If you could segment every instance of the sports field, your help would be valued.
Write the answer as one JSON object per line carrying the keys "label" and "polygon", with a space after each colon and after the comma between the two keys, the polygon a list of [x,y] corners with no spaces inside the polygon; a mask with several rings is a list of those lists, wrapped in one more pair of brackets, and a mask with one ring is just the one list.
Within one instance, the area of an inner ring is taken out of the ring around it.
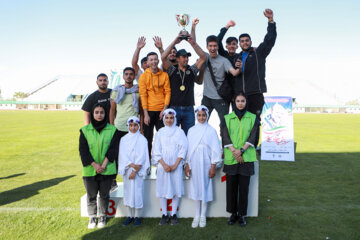
{"label": "sports field", "polygon": [[295,114],[295,140],[297,144],[296,162],[260,162],[259,218],[248,218],[248,227],[242,228],[237,225],[228,226],[225,218],[209,218],[205,229],[191,229],[191,219],[181,219],[178,226],[158,226],[159,219],[144,219],[142,227],[121,227],[123,218],[110,219],[106,228],[99,230],[87,230],[88,218],[80,218],[80,198],[85,192],[81,176],[81,164],[78,152],[78,137],[83,117],[82,112],[48,111],[0,111],[0,239],[155,239],[326,239],[360,239],[360,115],[332,114]]}

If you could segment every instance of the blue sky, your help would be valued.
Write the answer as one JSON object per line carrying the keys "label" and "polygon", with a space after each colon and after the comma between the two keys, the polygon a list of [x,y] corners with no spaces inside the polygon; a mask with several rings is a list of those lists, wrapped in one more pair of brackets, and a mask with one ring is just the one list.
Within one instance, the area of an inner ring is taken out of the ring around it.
{"label": "blue sky", "polygon": [[[108,72],[112,69],[121,69],[130,65],[137,38],[142,35],[147,38],[147,45],[143,50],[141,56],[154,49],[152,37],[156,35],[161,37],[165,47],[171,42],[180,29],[175,20],[175,13],[189,13],[191,18],[200,17],[197,34],[197,42],[205,50],[205,39],[207,35],[217,34],[230,18],[238,24],[225,36],[237,36],[243,32],[248,32],[252,36],[253,46],[257,46],[262,40],[266,32],[267,21],[262,13],[265,8],[271,8],[274,12],[274,18],[277,23],[278,39],[267,61],[267,79],[269,95],[291,95],[305,102],[323,103],[325,96],[340,102],[359,98],[360,54],[360,32],[359,1],[234,1],[125,1],[38,1],[0,0],[0,86],[3,97],[11,97],[14,91],[27,91],[58,75],[80,75],[89,77],[89,83],[93,85],[98,72]],[[181,43],[178,48],[192,49],[187,43]],[[315,92],[319,92],[319,98],[314,97]],[[194,56],[190,62],[196,61]]]}

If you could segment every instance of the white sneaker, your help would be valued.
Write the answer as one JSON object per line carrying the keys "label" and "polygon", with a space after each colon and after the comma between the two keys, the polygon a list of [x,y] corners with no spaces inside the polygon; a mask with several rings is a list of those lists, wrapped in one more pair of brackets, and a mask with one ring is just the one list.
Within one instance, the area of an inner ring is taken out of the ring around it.
{"label": "white sneaker", "polygon": [[91,217],[89,218],[88,229],[94,229],[96,226],[96,218],[95,217]]}
{"label": "white sneaker", "polygon": [[199,226],[202,228],[206,226],[206,217],[200,217],[200,221]]}
{"label": "white sneaker", "polygon": [[99,219],[98,228],[104,228],[106,224],[106,216],[101,216]]}
{"label": "white sneaker", "polygon": [[199,224],[200,218],[201,217],[195,217],[192,222],[192,228],[197,228]]}

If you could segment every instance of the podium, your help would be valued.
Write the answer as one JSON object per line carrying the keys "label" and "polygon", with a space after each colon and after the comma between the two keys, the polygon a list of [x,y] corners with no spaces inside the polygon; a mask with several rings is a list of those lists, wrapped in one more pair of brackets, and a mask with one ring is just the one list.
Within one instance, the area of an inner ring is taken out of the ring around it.
{"label": "podium", "polygon": [[[231,215],[226,212],[226,178],[221,168],[216,170],[216,175],[213,179],[213,186],[214,200],[208,204],[207,211],[207,217],[228,217]],[[142,217],[151,218],[158,218],[162,216],[160,201],[156,196],[156,167],[152,166],[151,169],[151,174],[144,179],[144,195]],[[247,216],[250,217],[258,217],[258,205],[259,183],[259,163],[258,161],[254,163],[255,173],[250,179]],[[118,181],[118,189],[110,193],[110,198],[108,210],[108,217],[127,217],[127,212],[123,202],[123,183]],[[188,195],[190,183],[184,174],[184,187],[185,193],[183,197],[181,198],[177,215],[183,218],[193,218],[195,213],[195,205],[193,200],[188,198]],[[88,217],[86,194],[81,197],[81,217]],[[168,211],[172,211],[171,198],[168,202]]]}

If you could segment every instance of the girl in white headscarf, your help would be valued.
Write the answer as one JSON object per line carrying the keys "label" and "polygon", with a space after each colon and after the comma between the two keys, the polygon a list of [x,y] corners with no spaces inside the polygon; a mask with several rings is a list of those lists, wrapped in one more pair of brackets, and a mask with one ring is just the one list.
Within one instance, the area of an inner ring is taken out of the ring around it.
{"label": "girl in white headscarf", "polygon": [[155,135],[152,153],[152,164],[157,166],[156,195],[160,200],[163,215],[159,225],[164,225],[169,221],[169,217],[167,215],[167,200],[172,198],[172,211],[170,219],[171,224],[174,225],[178,223],[176,214],[178,206],[179,200],[184,193],[183,178],[183,166],[187,151],[187,140],[184,131],[180,128],[176,126],[176,111],[170,108],[165,110],[163,116],[163,120],[165,127],[161,128]]}
{"label": "girl in white headscarf", "polygon": [[123,201],[128,210],[128,218],[123,223],[124,227],[128,225],[133,221],[135,226],[141,225],[140,214],[143,207],[144,179],[148,168],[150,167],[148,150],[146,138],[139,133],[140,125],[140,121],[136,116],[128,118],[127,124],[129,132],[125,136],[121,138],[119,156],[119,166],[118,173],[122,176],[123,180],[124,194]]}
{"label": "girl in white headscarf", "polygon": [[196,108],[195,112],[197,120],[197,124],[191,128],[189,130],[187,137],[189,146],[187,155],[185,172],[186,176],[190,177],[190,181],[189,198],[195,200],[196,211],[194,219],[192,223],[193,228],[206,226],[206,215],[207,203],[213,200],[213,192],[212,179],[215,175],[215,166],[222,161],[221,157],[222,153],[220,142],[216,130],[208,124],[209,110],[204,106],[202,105]]}

